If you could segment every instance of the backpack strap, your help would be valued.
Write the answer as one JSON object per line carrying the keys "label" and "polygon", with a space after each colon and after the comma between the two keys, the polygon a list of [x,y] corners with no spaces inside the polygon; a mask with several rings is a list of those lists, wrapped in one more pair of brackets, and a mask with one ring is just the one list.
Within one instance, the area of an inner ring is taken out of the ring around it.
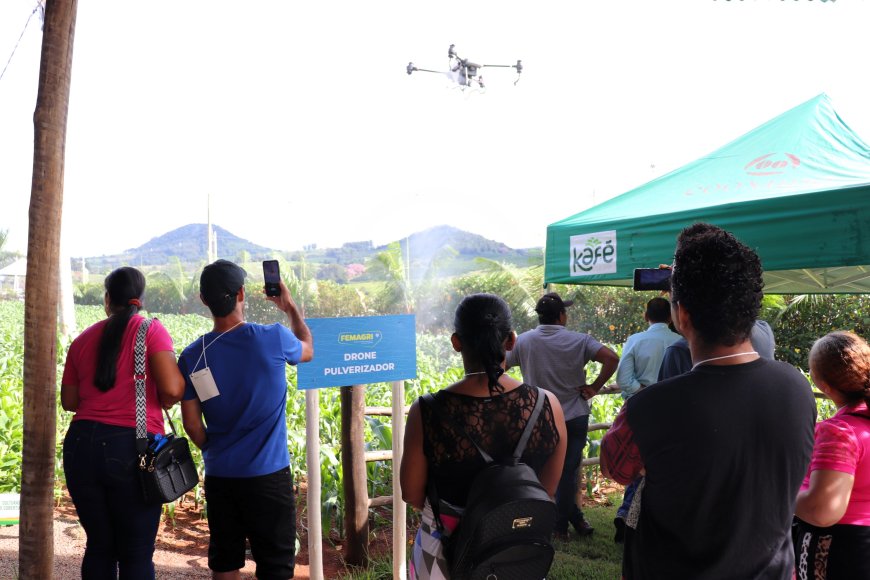
{"label": "backpack strap", "polygon": [[[433,513],[433,518],[439,532],[443,533],[444,528],[443,523],[440,517],[440,499],[433,479],[430,474],[427,478],[426,491],[426,495]],[[418,398],[420,406],[429,409],[433,418],[439,419],[438,404],[431,393],[427,393]],[[427,444],[425,434],[426,424],[423,423],[424,438],[423,445],[428,467],[431,473],[432,467],[432,459],[427,451]]]}
{"label": "backpack strap", "polygon": [[530,438],[535,425],[536,425],[543,407],[543,403],[546,396],[538,387],[533,387],[537,393],[537,399],[535,405],[523,431],[513,455],[514,464],[518,463]]}
{"label": "backpack strap", "polygon": [[[538,387],[532,387],[537,393],[537,399],[512,456],[512,464],[518,464],[525,449],[542,410],[545,396]],[[429,476],[427,486],[427,495],[438,530],[443,532],[443,525],[440,518],[440,500],[433,479]],[[419,398],[420,406],[429,409],[434,419],[441,419],[445,417],[439,412],[440,404],[431,393],[426,393]],[[495,463],[492,457],[482,449],[475,439],[468,434],[463,425],[456,421],[450,421],[455,429],[471,441],[487,464],[491,465]],[[427,462],[431,469],[431,458],[426,453]],[[425,436],[424,434],[424,452],[426,447]]]}

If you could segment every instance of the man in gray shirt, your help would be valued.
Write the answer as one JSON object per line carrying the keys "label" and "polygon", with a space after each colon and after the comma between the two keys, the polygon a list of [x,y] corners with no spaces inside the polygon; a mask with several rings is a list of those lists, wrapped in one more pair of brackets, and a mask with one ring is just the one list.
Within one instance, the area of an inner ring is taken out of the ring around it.
{"label": "man in gray shirt", "polygon": [[[566,422],[568,440],[564,469],[556,492],[556,502],[559,515],[555,531],[557,536],[566,540],[569,522],[582,537],[594,531],[583,515],[576,503],[579,470],[586,441],[590,410],[588,400],[596,394],[617,369],[619,359],[615,352],[588,335],[566,329],[567,309],[574,301],[563,301],[557,293],[547,293],[539,300],[535,309],[538,314],[539,324],[536,328],[519,335],[513,349],[507,353],[506,367],[519,366],[525,383],[549,390],[556,395],[562,406]],[[586,383],[585,365],[591,360],[602,364],[601,372],[591,384]]]}

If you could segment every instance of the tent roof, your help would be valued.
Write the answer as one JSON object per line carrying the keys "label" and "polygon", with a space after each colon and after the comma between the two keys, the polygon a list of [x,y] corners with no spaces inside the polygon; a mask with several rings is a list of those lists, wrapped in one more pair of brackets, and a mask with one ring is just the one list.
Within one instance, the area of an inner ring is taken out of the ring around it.
{"label": "tent roof", "polygon": [[676,238],[682,228],[702,220],[728,229],[758,251],[765,269],[766,292],[784,293],[870,292],[870,149],[839,117],[824,93],[792,109],[696,161],[597,206],[548,226],[545,281],[572,284],[631,285],[633,269],[671,262]]}

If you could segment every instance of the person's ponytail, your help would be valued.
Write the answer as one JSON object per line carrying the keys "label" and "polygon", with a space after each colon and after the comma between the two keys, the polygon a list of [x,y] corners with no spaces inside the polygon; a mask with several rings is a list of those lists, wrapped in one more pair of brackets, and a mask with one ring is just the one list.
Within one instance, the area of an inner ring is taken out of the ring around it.
{"label": "person's ponytail", "polygon": [[469,355],[482,366],[488,380],[488,387],[491,395],[505,392],[503,387],[498,381],[504,371],[502,364],[506,356],[505,341],[512,331],[512,323],[510,311],[505,302],[497,296],[489,294],[475,294],[465,298],[457,309],[454,321],[455,330],[467,347]]}
{"label": "person's ponytail", "polygon": [[94,385],[102,392],[106,392],[114,386],[117,376],[117,363],[124,334],[131,319],[142,307],[141,299],[145,288],[145,279],[141,272],[134,268],[124,267],[115,270],[106,277],[105,286],[109,309],[111,313],[102,333],[97,354],[97,361],[94,379]]}

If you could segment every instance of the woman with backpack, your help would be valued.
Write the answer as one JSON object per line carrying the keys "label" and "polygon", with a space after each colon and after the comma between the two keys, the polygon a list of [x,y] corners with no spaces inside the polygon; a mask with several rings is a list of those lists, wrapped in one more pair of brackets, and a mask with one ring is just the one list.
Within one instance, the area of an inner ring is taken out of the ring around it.
{"label": "woman with backpack", "polygon": [[[403,499],[421,512],[421,524],[414,541],[409,568],[410,578],[420,580],[452,578],[457,580],[455,545],[452,551],[448,538],[462,522],[463,513],[474,508],[467,503],[473,482],[487,469],[488,459],[497,464],[510,464],[515,452],[521,451],[520,462],[529,466],[528,473],[533,485],[540,487],[545,502],[550,501],[556,490],[563,466],[566,446],[565,422],[558,399],[548,391],[524,384],[503,372],[506,352],[512,348],[516,339],[508,306],[500,297],[488,294],[474,294],[463,299],[455,313],[451,346],[462,355],[465,374],[461,379],[431,396],[421,397],[412,405],[408,416],[400,474]],[[520,514],[512,522],[513,526],[533,528],[540,522],[546,526],[546,515],[533,520]],[[544,542],[550,551],[549,528]],[[512,470],[506,477],[516,477]]]}
{"label": "woman with backpack", "polygon": [[834,416],[816,425],[814,448],[808,474],[797,496],[795,521],[793,527],[793,541],[795,552],[796,576],[797,580],[828,580],[860,578],[870,578],[870,560],[866,557],[870,546],[870,410],[870,346],[860,337],[850,332],[831,332],[814,343],[809,356],[810,371],[814,384],[834,402],[838,409]]}

